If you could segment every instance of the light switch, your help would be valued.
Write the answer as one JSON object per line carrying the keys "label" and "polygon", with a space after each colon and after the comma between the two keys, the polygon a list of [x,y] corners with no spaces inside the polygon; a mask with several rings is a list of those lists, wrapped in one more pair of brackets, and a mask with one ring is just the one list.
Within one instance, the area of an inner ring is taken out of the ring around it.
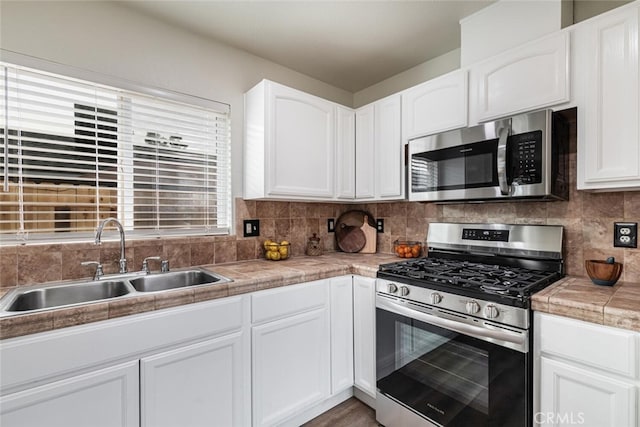
{"label": "light switch", "polygon": [[259,221],[258,219],[255,219],[251,220],[244,220],[243,222],[243,226],[244,230],[243,233],[243,237],[257,237],[260,235],[259,226]]}

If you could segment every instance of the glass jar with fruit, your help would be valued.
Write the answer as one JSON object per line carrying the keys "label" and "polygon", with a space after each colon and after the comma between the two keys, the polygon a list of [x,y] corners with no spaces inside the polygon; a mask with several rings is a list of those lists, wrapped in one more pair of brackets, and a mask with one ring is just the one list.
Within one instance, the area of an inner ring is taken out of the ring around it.
{"label": "glass jar with fruit", "polygon": [[284,260],[289,258],[290,254],[290,244],[288,241],[284,240],[278,243],[279,242],[269,239],[268,239],[263,243],[264,253],[265,259],[275,261]]}
{"label": "glass jar with fruit", "polygon": [[418,241],[411,241],[395,240],[394,243],[394,252],[398,257],[405,258],[417,258],[422,256],[423,244]]}

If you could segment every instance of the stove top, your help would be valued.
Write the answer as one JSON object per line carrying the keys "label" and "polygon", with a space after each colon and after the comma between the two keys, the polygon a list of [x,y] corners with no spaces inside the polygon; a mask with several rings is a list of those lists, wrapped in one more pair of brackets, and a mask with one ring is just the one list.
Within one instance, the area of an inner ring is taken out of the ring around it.
{"label": "stove top", "polygon": [[510,299],[526,299],[543,287],[560,278],[560,274],[556,272],[534,270],[525,268],[469,261],[465,260],[428,257],[381,265],[377,277],[401,279],[413,285],[449,291],[463,295],[484,295],[484,299],[492,299],[491,296],[498,296],[497,300]]}

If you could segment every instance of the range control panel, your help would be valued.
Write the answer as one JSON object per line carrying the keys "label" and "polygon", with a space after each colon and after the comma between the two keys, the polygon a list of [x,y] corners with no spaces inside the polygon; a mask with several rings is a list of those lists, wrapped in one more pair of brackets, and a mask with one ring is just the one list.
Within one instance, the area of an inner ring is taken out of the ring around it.
{"label": "range control panel", "polygon": [[475,229],[463,228],[462,239],[465,240],[473,240],[490,241],[509,242],[509,230],[497,230],[479,229]]}

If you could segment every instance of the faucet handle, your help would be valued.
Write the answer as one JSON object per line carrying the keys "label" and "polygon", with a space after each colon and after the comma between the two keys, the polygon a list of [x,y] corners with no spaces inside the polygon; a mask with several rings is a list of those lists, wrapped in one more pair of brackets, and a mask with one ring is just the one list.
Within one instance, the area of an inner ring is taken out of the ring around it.
{"label": "faucet handle", "polygon": [[153,260],[161,261],[161,257],[159,256],[150,256],[152,257],[148,257],[144,258],[142,265],[142,271],[146,273],[146,274],[150,274],[150,270],[148,265],[148,261]]}
{"label": "faucet handle", "polygon": [[80,263],[83,266],[96,266],[96,268],[93,281],[94,280],[98,280],[104,275],[103,268],[102,264],[100,262],[96,261],[85,261]]}
{"label": "faucet handle", "polygon": [[169,260],[162,260],[161,263],[161,272],[164,273],[168,272],[170,271]]}

